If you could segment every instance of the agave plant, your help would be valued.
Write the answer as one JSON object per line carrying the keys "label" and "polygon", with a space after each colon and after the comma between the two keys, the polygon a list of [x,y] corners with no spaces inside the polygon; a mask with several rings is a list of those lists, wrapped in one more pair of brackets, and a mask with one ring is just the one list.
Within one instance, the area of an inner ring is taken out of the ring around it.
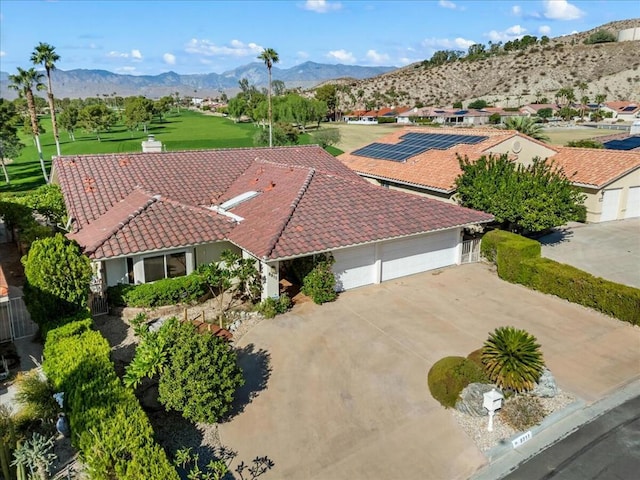
{"label": "agave plant", "polygon": [[539,379],[544,367],[544,362],[540,347],[535,337],[524,330],[508,327],[498,327],[484,343],[482,354],[482,360],[485,370],[491,381],[495,383],[502,389],[520,392],[531,390]]}

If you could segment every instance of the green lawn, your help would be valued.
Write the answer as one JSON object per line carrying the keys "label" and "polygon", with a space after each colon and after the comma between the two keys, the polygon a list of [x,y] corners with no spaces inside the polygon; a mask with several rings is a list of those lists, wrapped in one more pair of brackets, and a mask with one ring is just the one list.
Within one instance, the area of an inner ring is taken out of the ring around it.
{"label": "green lawn", "polygon": [[[185,110],[169,116],[161,123],[152,123],[148,129],[148,133],[152,134],[165,145],[168,151],[219,148],[252,147],[254,135],[258,127],[251,123],[234,123],[229,119]],[[142,130],[130,132],[120,123],[109,131],[100,135],[101,141],[97,140],[96,136],[80,130],[76,131],[76,142],[71,141],[65,131],[60,131],[61,151],[62,155],[73,155],[130,152],[141,152],[141,143],[148,136]],[[0,192],[11,192],[31,190],[44,183],[36,149],[32,138],[25,135],[21,140],[26,146],[19,157],[7,166],[11,183],[8,187],[4,182],[4,178],[0,174]],[[46,132],[40,137],[47,170],[51,169],[51,158],[57,153],[50,118],[46,116],[40,120]],[[301,135],[299,144],[308,144],[314,142],[309,135]],[[335,155],[342,152],[336,149],[327,149]]]}

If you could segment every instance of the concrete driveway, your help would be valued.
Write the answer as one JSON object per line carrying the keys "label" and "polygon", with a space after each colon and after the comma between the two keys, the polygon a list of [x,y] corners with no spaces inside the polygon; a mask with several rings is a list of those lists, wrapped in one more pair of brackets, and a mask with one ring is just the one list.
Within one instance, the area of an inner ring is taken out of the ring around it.
{"label": "concrete driveway", "polygon": [[592,224],[572,223],[566,227],[560,228],[555,232],[540,239],[542,246],[542,256],[564,263],[569,264],[595,275],[613,281],[640,288],[640,218],[629,219]]}
{"label": "concrete driveway", "polygon": [[[501,281],[487,264],[472,264],[414,276],[343,293],[336,302],[321,306],[301,304],[289,314],[261,322],[237,343],[247,352],[263,350],[269,353],[271,373],[265,387],[231,421],[220,426],[221,443],[238,450],[238,458],[246,461],[265,454],[275,462],[272,478],[291,479],[358,479],[381,478],[423,479],[464,479],[470,476],[487,461],[446,410],[430,397],[426,377],[433,363],[445,355],[465,355],[482,345],[489,332],[499,326],[512,325],[529,330],[540,341],[547,365],[555,375],[560,387],[589,403],[640,377],[640,329],[568,302]],[[244,355],[242,361],[250,376],[249,387],[259,383],[261,361],[255,361],[254,355]]]}

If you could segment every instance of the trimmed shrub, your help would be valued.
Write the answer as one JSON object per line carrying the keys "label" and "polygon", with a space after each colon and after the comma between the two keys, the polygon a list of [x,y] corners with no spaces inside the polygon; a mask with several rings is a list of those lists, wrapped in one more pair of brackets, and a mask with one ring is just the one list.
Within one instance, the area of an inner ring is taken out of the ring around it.
{"label": "trimmed shrub", "polygon": [[482,356],[483,348],[480,348],[475,350],[467,355],[467,359],[473,362],[477,365],[482,369],[484,370],[484,365],[482,361]]}
{"label": "trimmed shrub", "polygon": [[337,298],[337,294],[335,290],[336,284],[335,276],[332,270],[333,259],[319,261],[308,275],[304,278],[302,292],[313,299],[315,304],[320,304],[333,301]]}
{"label": "trimmed shrub", "polygon": [[484,372],[477,364],[470,360],[463,357],[455,356],[451,356],[442,358],[433,365],[428,373],[428,383],[431,394],[438,402],[446,408],[453,408],[460,394],[465,387],[471,383],[487,383],[488,379]]}
{"label": "trimmed shrub", "polygon": [[546,415],[544,408],[539,398],[527,395],[516,395],[506,400],[499,414],[504,422],[518,431],[524,431],[540,423]]}
{"label": "trimmed shrub", "polygon": [[571,266],[540,257],[540,243],[505,231],[495,230],[483,236],[481,247],[482,256],[497,265],[498,274],[502,279],[515,283],[519,283],[547,294],[551,294],[596,310],[635,325],[640,325],[640,289],[612,282],[595,276]]}
{"label": "trimmed shrub", "polygon": [[266,318],[274,318],[278,314],[282,314],[291,308],[291,300],[285,293],[277,299],[269,297],[259,303],[256,307],[256,311],[262,315]]}
{"label": "trimmed shrub", "polygon": [[111,299],[112,304],[118,306],[139,307],[143,307],[147,308],[185,303],[191,303],[196,301],[208,291],[205,279],[200,274],[192,274],[180,277],[163,279],[155,282],[137,285],[120,285],[108,288],[108,295]]}
{"label": "trimmed shrub", "polygon": [[110,360],[110,347],[100,333],[91,329],[91,318],[66,324],[49,332],[45,343],[43,368],[56,390],[65,392],[65,408],[70,420],[73,445],[81,451],[91,478],[100,479],[117,478],[123,480],[151,480],[178,479],[177,473],[168,460],[165,453],[154,441],[154,433],[148,420],[132,391],[124,387],[117,376]]}

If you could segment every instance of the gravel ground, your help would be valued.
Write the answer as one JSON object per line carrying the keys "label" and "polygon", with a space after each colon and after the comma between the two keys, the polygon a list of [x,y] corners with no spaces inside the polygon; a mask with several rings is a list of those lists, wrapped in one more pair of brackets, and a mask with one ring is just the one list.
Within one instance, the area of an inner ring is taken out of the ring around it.
{"label": "gravel ground", "polygon": [[[488,416],[480,417],[475,417],[465,414],[453,409],[452,411],[455,419],[465,432],[476,444],[483,453],[500,444],[508,443],[518,432],[502,420],[499,412],[494,418],[492,433],[487,431],[488,423]],[[570,404],[575,401],[575,397],[558,389],[558,394],[552,398],[540,398],[542,404],[548,416],[552,413],[561,410]]]}

